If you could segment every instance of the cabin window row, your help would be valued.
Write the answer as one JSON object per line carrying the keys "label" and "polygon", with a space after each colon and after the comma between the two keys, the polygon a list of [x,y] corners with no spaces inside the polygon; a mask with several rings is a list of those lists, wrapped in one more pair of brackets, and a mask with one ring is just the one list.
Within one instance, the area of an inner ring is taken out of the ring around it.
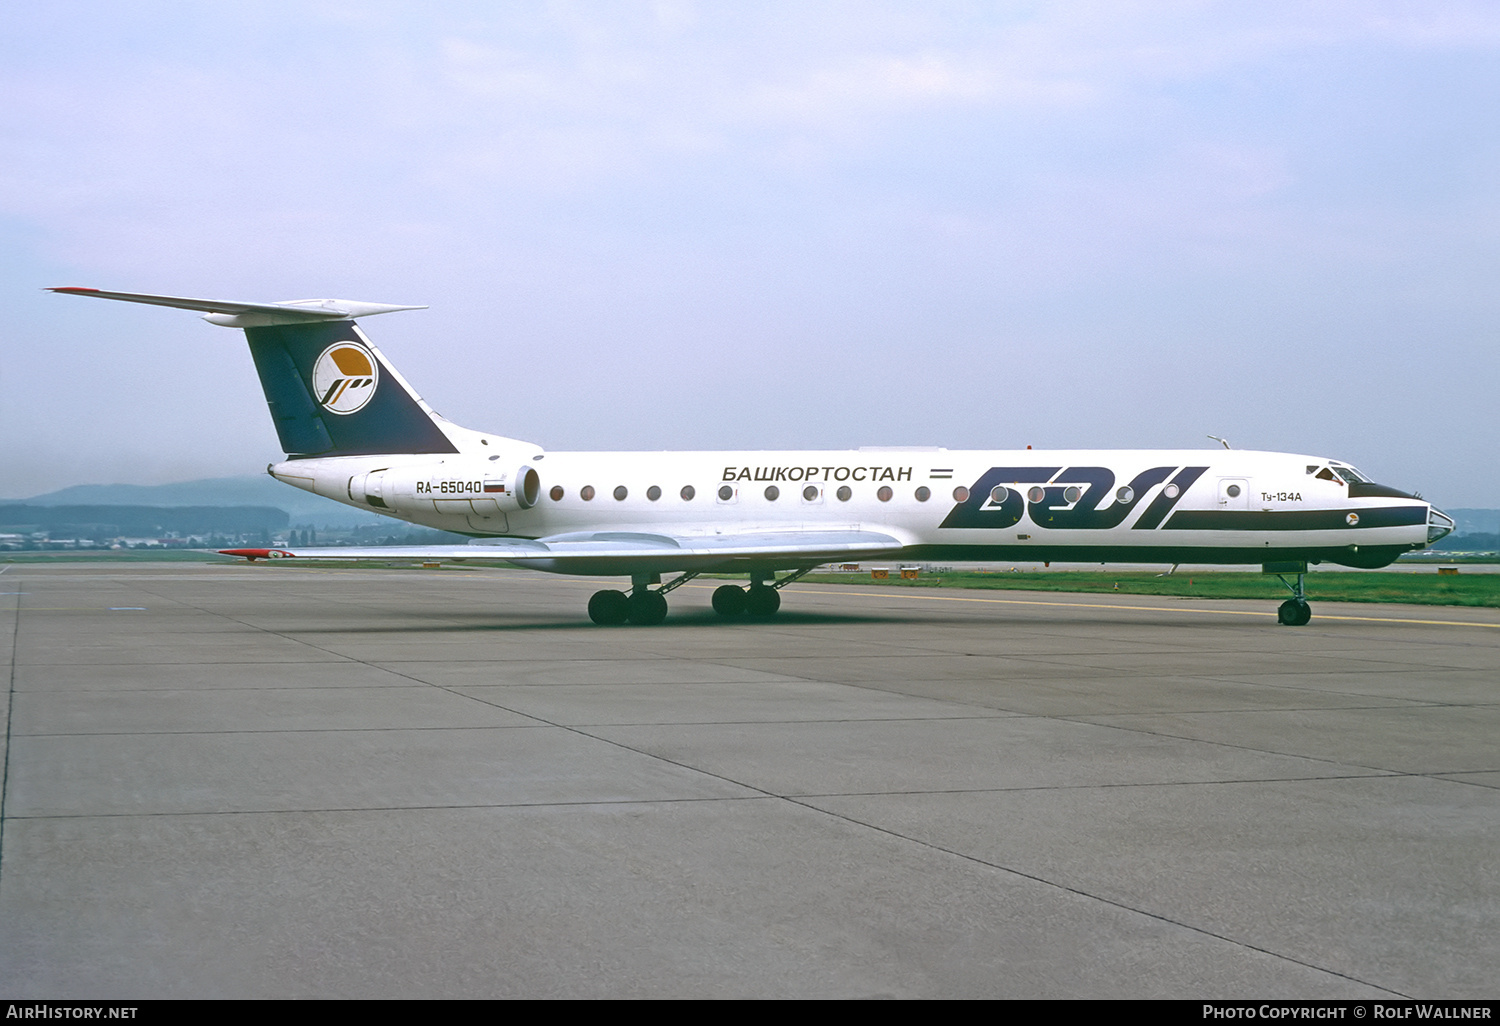
{"label": "cabin window row", "polygon": [[[996,485],[989,493],[988,502],[995,505],[1005,504],[1012,492],[1005,485]],[[1135,499],[1134,489],[1129,486],[1123,486],[1116,490],[1115,499],[1121,503],[1129,503]],[[1026,492],[1027,499],[1035,504],[1044,501],[1047,492],[1041,486],[1034,486]],[[1076,486],[1068,486],[1063,493],[1064,502],[1077,503],[1082,497],[1082,489]],[[963,485],[952,490],[952,500],[962,503],[970,499],[970,490]],[[852,499],[854,491],[847,485],[838,487],[834,494],[839,501],[846,502]],[[811,502],[819,498],[820,490],[817,486],[809,485],[802,490],[802,499]],[[882,502],[891,501],[896,494],[890,486],[880,486],[875,495]],[[663,496],[663,489],[653,484],[645,490],[648,501],[656,502]],[[763,495],[769,501],[777,501],[781,496],[781,489],[775,485],[766,486]],[[918,502],[927,502],[931,497],[931,490],[925,486],[920,486],[912,493]],[[734,497],[735,489],[729,485],[723,485],[717,490],[720,501],[728,501]],[[566,492],[562,485],[554,485],[548,494],[553,502],[564,500]],[[592,501],[597,493],[593,486],[587,485],[580,488],[579,497],[584,501]],[[692,501],[696,496],[696,488],[687,484],[679,492],[682,501]],[[624,501],[629,495],[628,487],[621,485],[613,488],[612,495],[618,501]],[[1169,484],[1164,491],[1168,497],[1175,498],[1180,491],[1175,484]]]}
{"label": "cabin window row", "polygon": [[[822,491],[816,486],[809,485],[802,490],[802,499],[810,502],[818,499]],[[881,486],[876,492],[876,497],[883,502],[890,502],[896,495],[890,486]],[[839,501],[846,502],[853,498],[853,490],[847,485],[838,487],[834,494]],[[920,486],[913,491],[914,498],[920,502],[927,502],[932,496],[931,488]],[[598,494],[593,485],[585,485],[579,491],[579,498],[585,501],[592,501]],[[554,485],[549,492],[550,499],[555,502],[563,501],[567,492],[562,485]],[[766,486],[763,495],[769,501],[777,501],[781,496],[781,489],[775,485]],[[646,489],[646,498],[655,503],[662,497],[663,491],[659,486],[653,485]],[[722,485],[718,491],[718,498],[722,501],[728,501],[734,497],[735,489],[729,485]],[[686,485],[679,492],[682,501],[692,501],[696,496],[696,489],[691,485]],[[953,500],[960,502],[967,501],[970,491],[961,485],[953,490]],[[623,501],[629,497],[629,489],[621,484],[613,489],[612,494],[617,501]]]}

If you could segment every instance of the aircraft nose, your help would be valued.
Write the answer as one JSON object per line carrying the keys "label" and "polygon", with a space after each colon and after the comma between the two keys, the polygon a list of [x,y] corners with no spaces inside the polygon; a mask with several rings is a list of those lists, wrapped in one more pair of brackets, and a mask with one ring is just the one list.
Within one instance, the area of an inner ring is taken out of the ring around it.
{"label": "aircraft nose", "polygon": [[1427,522],[1428,530],[1427,543],[1429,547],[1453,531],[1456,525],[1453,519],[1435,507],[1429,507]]}

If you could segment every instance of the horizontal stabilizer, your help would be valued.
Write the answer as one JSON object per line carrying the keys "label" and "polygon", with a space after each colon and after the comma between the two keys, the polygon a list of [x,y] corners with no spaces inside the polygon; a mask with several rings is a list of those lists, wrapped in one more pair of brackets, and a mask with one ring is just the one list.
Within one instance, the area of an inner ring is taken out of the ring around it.
{"label": "horizontal stabilizer", "polygon": [[252,303],[106,291],[80,287],[55,287],[47,290],[55,293],[84,296],[205,312],[204,319],[215,325],[244,328],[344,320],[393,312],[426,309],[426,305],[410,306],[382,304],[335,299],[317,299],[267,303]]}

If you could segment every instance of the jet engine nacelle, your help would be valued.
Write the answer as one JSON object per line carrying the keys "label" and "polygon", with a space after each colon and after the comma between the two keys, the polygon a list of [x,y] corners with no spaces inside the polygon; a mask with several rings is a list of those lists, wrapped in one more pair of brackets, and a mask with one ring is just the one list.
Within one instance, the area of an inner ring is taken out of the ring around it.
{"label": "jet engine nacelle", "polygon": [[463,518],[448,525],[452,528],[502,534],[509,530],[508,515],[533,508],[541,496],[541,480],[536,468],[524,463],[514,471],[500,470],[493,462],[445,461],[433,464],[378,469],[349,477],[348,491],[351,500],[377,510],[388,511],[429,522],[434,514],[449,518]]}

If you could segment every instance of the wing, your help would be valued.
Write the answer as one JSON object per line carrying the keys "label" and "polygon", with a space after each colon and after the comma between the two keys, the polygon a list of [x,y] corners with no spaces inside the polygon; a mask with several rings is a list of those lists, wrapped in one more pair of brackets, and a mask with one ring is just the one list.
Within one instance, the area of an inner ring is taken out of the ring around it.
{"label": "wing", "polygon": [[757,568],[792,569],[842,559],[870,558],[898,553],[905,544],[889,535],[865,530],[756,532],[684,536],[628,532],[589,532],[559,535],[537,540],[493,539],[462,545],[356,547],[293,547],[219,550],[224,554],[250,558],[292,558],[350,560],[411,560],[493,562],[552,572],[604,576],[685,571],[708,572],[734,572]]}

